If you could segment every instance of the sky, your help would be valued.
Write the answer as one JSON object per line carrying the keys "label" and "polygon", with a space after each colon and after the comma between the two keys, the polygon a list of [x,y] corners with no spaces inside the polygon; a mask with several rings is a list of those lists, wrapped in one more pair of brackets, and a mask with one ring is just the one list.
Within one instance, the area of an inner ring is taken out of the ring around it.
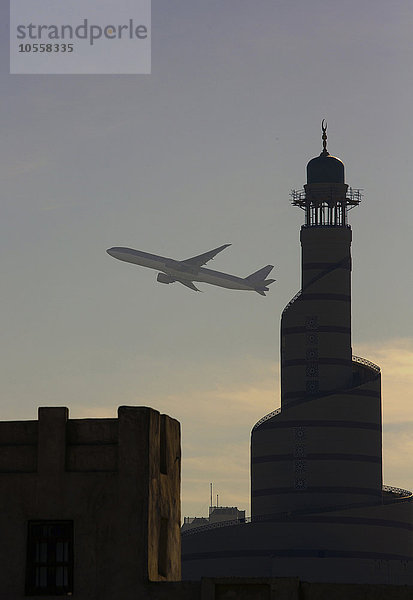
{"label": "sky", "polygon": [[[344,160],[348,185],[363,189],[364,201],[348,215],[353,231],[353,353],[378,363],[382,367],[384,432],[384,483],[413,490],[413,317],[411,159],[413,82],[411,77],[413,12],[411,0],[310,0],[152,0],[152,73],[148,75],[10,75],[8,60],[8,4],[0,0],[0,85],[1,269],[0,420],[36,419],[38,406],[61,405],[69,407],[71,418],[115,417],[118,405],[148,405],[180,420],[182,429],[182,516],[206,515],[209,503],[209,482],[213,482],[220,503],[249,511],[249,434],[256,421],[279,406],[279,328],[281,311],[301,285],[299,232],[305,214],[290,203],[290,190],[303,188],[307,161],[321,152],[321,119],[328,119],[328,151]],[[113,246],[125,246],[178,259],[188,258],[226,243],[233,244],[212,262],[210,267],[244,277],[266,264],[273,263],[276,281],[267,296],[200,285],[203,292],[197,294],[180,285],[159,285],[154,271],[116,261],[104,251]]]}

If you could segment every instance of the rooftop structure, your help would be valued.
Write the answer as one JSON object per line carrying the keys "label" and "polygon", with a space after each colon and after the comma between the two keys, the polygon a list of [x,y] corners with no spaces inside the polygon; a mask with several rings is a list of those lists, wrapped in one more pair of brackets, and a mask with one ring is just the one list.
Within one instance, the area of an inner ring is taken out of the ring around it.
{"label": "rooftop structure", "polygon": [[209,514],[208,518],[198,517],[185,517],[184,522],[181,528],[182,532],[220,523],[237,522],[235,523],[245,522],[245,510],[240,510],[236,507],[209,506]]}

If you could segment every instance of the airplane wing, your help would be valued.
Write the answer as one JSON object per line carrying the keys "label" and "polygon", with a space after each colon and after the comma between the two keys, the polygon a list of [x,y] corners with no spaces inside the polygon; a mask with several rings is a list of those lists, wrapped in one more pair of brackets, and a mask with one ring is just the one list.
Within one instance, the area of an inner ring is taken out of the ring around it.
{"label": "airplane wing", "polygon": [[220,252],[232,244],[226,244],[214,249],[200,255],[181,261],[185,263],[198,268],[206,264],[210,260],[211,260]]}

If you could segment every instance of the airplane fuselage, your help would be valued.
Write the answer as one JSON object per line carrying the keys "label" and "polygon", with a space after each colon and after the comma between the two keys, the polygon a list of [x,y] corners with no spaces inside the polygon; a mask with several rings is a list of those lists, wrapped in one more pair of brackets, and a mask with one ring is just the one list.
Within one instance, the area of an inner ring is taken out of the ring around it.
{"label": "airplane fuselage", "polygon": [[241,290],[255,290],[254,286],[249,284],[245,279],[235,276],[206,268],[193,266],[182,261],[178,261],[170,258],[152,254],[124,247],[115,247],[106,251],[112,256],[120,260],[160,271],[165,274],[178,281],[181,280],[191,282],[202,282],[230,289]]}

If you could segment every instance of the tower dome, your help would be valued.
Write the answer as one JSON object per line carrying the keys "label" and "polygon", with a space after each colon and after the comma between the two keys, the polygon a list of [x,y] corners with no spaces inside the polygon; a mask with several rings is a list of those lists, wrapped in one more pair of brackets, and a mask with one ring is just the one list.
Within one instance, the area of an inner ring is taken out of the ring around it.
{"label": "tower dome", "polygon": [[327,125],[323,119],[322,126],[323,133],[322,137],[323,141],[323,150],[319,156],[312,159],[307,165],[307,184],[320,183],[337,183],[344,184],[344,164],[337,158],[329,154],[326,147],[327,141],[327,133],[326,135]]}
{"label": "tower dome", "polygon": [[344,184],[344,164],[337,158],[324,151],[317,157],[311,159],[307,165],[307,184],[320,183],[337,183]]}

